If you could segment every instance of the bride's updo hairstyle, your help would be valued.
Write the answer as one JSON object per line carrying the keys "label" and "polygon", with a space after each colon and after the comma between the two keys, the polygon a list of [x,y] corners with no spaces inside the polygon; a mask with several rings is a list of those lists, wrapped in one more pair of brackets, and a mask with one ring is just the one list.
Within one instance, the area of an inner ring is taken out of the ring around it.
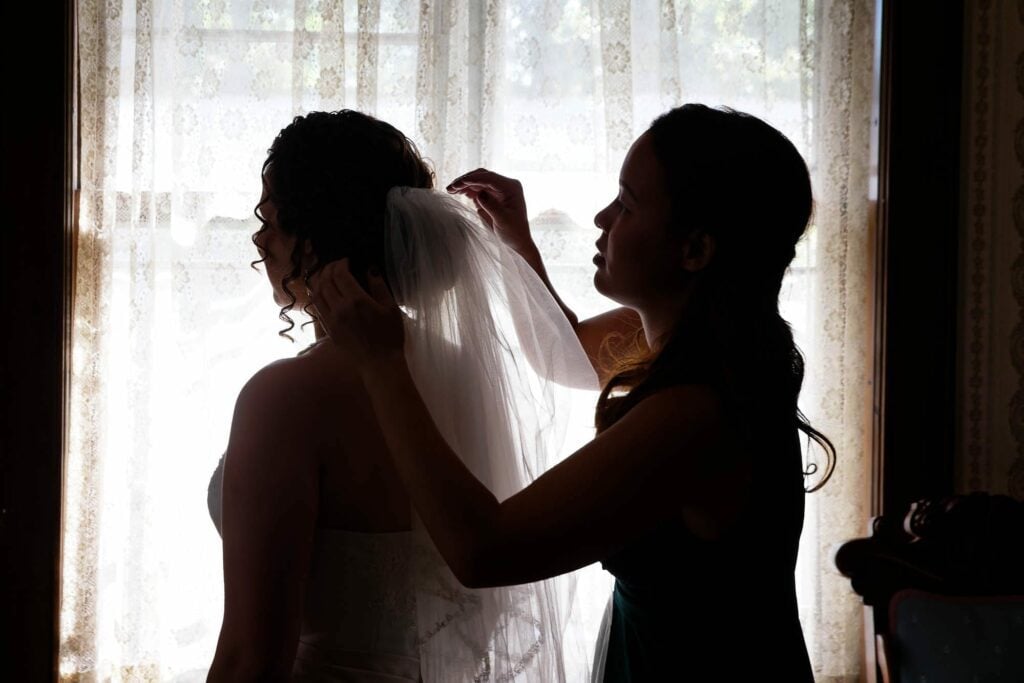
{"label": "bride's updo hairstyle", "polygon": [[[277,209],[277,220],[281,230],[298,238],[291,258],[292,268],[283,279],[282,288],[293,300],[282,308],[280,318],[289,325],[281,334],[285,334],[295,326],[288,314],[296,302],[289,285],[304,287],[303,280],[330,262],[347,257],[353,274],[363,283],[367,269],[375,268],[383,272],[385,228],[388,191],[395,187],[432,188],[434,175],[410,139],[390,124],[351,109],[334,112],[313,112],[297,117],[279,133],[269,150],[262,169],[269,198]],[[304,273],[302,265],[307,240],[316,262]],[[266,229],[265,224],[253,238]]]}

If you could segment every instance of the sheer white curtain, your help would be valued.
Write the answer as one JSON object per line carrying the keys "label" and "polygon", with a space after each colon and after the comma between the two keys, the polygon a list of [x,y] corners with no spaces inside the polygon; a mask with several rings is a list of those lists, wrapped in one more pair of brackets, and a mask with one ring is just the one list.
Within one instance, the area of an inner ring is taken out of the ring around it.
{"label": "sheer white curtain", "polygon": [[840,447],[837,474],[822,492],[811,494],[799,570],[801,611],[819,681],[855,680],[860,667],[859,604],[831,566],[832,546],[865,530],[870,439],[871,301],[868,140],[874,3],[870,0],[563,0],[79,0],[82,185],[77,260],[71,425],[65,494],[61,675],[66,680],[201,680],[212,656],[221,610],[220,546],[205,507],[206,480],[225,444],[234,398],[246,378],[264,363],[300,349],[275,335],[281,324],[263,277],[249,269],[260,166],[273,136],[297,114],[316,109],[357,108],[388,120],[410,135],[434,163],[440,184],[480,164],[522,179],[538,239],[558,288],[582,316],[611,306],[591,289],[592,216],[613,194],[623,152],[659,112],[685,101],[725,104],[762,116],[788,134],[812,165],[817,203],[814,230],[804,243],[784,292],[784,309],[809,360],[804,411]]}

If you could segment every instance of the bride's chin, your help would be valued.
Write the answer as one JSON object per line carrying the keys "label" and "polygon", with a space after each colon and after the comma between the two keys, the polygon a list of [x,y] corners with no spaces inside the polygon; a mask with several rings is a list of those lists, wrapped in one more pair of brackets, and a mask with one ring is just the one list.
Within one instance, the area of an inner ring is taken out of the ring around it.
{"label": "bride's chin", "polygon": [[275,304],[280,307],[290,305],[294,308],[301,308],[298,301],[292,302],[291,298],[287,296],[282,292],[275,289],[273,293],[273,299]]}

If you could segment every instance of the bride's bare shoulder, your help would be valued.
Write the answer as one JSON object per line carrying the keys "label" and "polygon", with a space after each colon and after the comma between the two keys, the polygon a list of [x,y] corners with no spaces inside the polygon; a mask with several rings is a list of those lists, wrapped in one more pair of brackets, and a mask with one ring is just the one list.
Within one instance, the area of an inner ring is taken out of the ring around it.
{"label": "bride's bare shoulder", "polygon": [[262,403],[270,400],[285,412],[300,412],[307,415],[314,414],[327,403],[343,400],[363,391],[359,377],[353,365],[349,362],[334,348],[326,344],[321,344],[306,353],[272,362],[255,373],[242,389],[239,398]]}

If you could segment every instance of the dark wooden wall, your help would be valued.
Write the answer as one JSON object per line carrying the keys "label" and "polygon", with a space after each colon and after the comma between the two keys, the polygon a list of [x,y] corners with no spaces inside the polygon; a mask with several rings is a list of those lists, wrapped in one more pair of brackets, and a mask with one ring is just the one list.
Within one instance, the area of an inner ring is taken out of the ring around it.
{"label": "dark wooden wall", "polygon": [[70,225],[71,161],[69,87],[71,1],[12,1],[3,3],[3,100],[0,110],[2,134],[2,172],[0,176],[0,299],[5,323],[0,371],[3,422],[0,428],[0,551],[3,557],[0,578],[0,680],[24,682],[47,681],[55,678],[62,466],[67,322],[68,229]]}
{"label": "dark wooden wall", "polygon": [[905,509],[910,502],[926,496],[951,495],[954,485],[958,285],[958,239],[961,210],[960,176],[964,9],[963,0],[925,3],[882,0],[882,31],[879,256],[879,367],[877,403],[879,423],[878,439],[881,479],[875,493],[882,512]]}

